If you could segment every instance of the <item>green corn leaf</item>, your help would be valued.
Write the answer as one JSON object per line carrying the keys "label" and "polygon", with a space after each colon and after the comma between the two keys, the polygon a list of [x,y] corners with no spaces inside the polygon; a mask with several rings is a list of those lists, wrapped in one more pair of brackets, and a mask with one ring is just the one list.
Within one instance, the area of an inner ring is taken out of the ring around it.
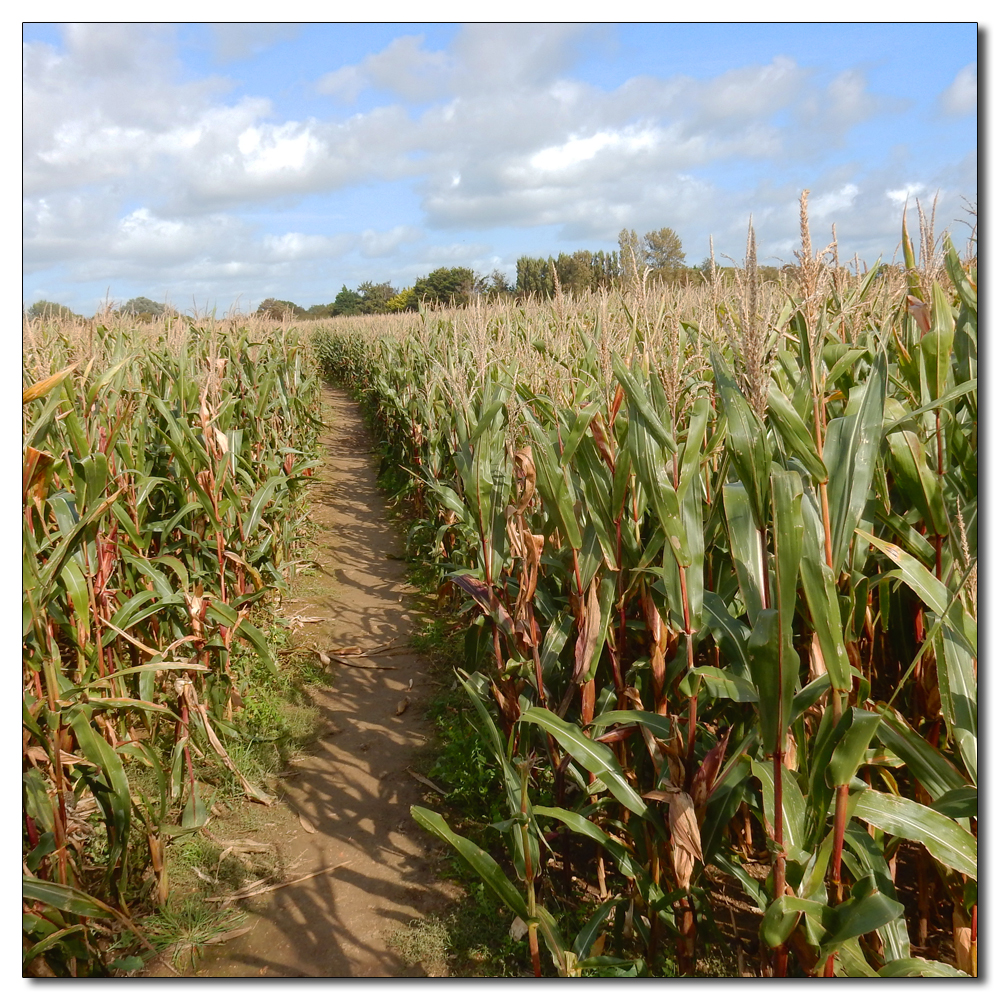
{"label": "green corn leaf", "polygon": [[772,425],[776,430],[786,450],[799,459],[817,483],[822,483],[828,480],[827,470],[817,450],[815,440],[804,422],[787,398],[773,383],[769,390],[768,411]]}
{"label": "green corn leaf", "polygon": [[865,757],[865,753],[882,720],[880,715],[850,706],[844,712],[835,732],[834,745],[827,770],[827,782],[832,787],[849,784]]}
{"label": "green corn leaf", "polygon": [[622,387],[628,400],[630,408],[640,415],[647,428],[659,445],[673,455],[676,451],[676,444],[655,411],[652,403],[637,379],[632,376],[616,352],[612,357],[612,364],[615,375]]}
{"label": "green corn leaf", "polygon": [[939,398],[912,410],[907,410],[905,414],[884,424],[883,433],[889,434],[901,426],[910,422],[916,417],[928,412],[941,408],[946,404],[977,391],[978,381],[975,377],[950,389]]}
{"label": "green corn leaf", "polygon": [[[739,752],[730,757],[730,762],[717,780],[705,807],[705,816],[701,826],[701,840],[703,853],[706,863],[718,864],[724,855],[723,842],[727,827],[743,800],[744,788],[751,772],[751,761],[747,754]],[[750,879],[750,875],[745,875],[745,879]]]}
{"label": "green corn leaf", "polygon": [[945,616],[948,622],[954,627],[952,633],[955,641],[960,643],[970,655],[977,656],[977,623],[967,614],[955,595],[924,566],[898,546],[881,539],[859,528],[856,533],[884,553],[900,568],[885,575],[902,579],[930,609],[940,616]]}
{"label": "green corn leaf", "polygon": [[729,542],[740,591],[751,625],[755,624],[764,605],[764,554],[759,530],[755,524],[750,496],[743,483],[728,483],[723,488],[723,498],[728,526]]}
{"label": "green corn leaf", "polygon": [[777,948],[787,940],[798,923],[800,914],[808,914],[820,928],[827,928],[833,921],[833,908],[814,900],[804,899],[786,895],[775,900],[767,907],[759,929],[760,938],[770,948]]}
{"label": "green corn leaf", "polygon": [[884,400],[886,393],[887,365],[885,354],[880,351],[876,356],[861,394],[859,407],[852,415],[833,419],[828,424],[823,460],[830,474],[828,489],[834,574],[839,573],[846,561],[848,550],[868,499],[882,432]]}
{"label": "green corn leaf", "polygon": [[[266,639],[259,629],[244,619],[239,625],[236,635],[247,639],[258,655],[262,663],[275,675],[279,672]],[[232,607],[216,598],[212,598],[208,605],[207,618],[221,623],[230,628],[235,628],[237,624],[238,614]]]}
{"label": "green corn leaf", "polygon": [[898,920],[905,911],[902,903],[883,893],[875,891],[860,898],[852,898],[834,908],[833,922],[836,929],[822,943],[819,959],[820,964],[831,954],[847,943],[855,940],[862,935],[878,930],[890,922]]}
{"label": "green corn leaf", "polygon": [[[508,757],[507,743],[501,736],[473,681],[483,679],[478,675],[465,679],[459,673],[458,678],[475,708],[495,759],[501,771],[510,816],[519,816],[521,808],[521,781],[520,776]],[[532,835],[528,838],[529,854],[533,871],[539,871],[539,843],[541,833],[534,818],[534,809],[529,805],[528,815]],[[525,873],[523,842],[519,834],[509,839],[513,847],[515,866],[518,875],[523,881]]]}
{"label": "green corn leaf", "polygon": [[568,433],[564,436],[562,451],[560,455],[560,464],[565,468],[571,467],[572,460],[594,417],[601,408],[602,402],[598,400],[573,415]]}
{"label": "green corn leaf", "polygon": [[622,842],[609,835],[596,824],[576,812],[558,807],[548,807],[536,806],[535,811],[536,815],[560,821],[575,833],[588,838],[601,846],[604,852],[614,860],[621,874],[638,882],[645,895],[650,885],[648,872],[637,861]]}
{"label": "green corn leaf", "polygon": [[722,598],[714,592],[705,591],[703,605],[706,621],[714,637],[732,670],[742,678],[747,680],[750,676],[749,660],[746,650],[746,644],[750,631],[745,624],[730,615]]}
{"label": "green corn leaf", "polygon": [[[806,856],[807,846],[805,840],[805,800],[796,780],[794,773],[782,767],[782,836],[783,846],[792,860],[803,861]],[[774,768],[772,762],[754,761],[750,764],[752,773],[761,783],[765,818],[773,829],[775,825],[775,799]]]}
{"label": "green corn leaf", "polygon": [[22,894],[24,898],[36,901],[74,915],[99,919],[119,916],[118,911],[85,892],[72,886],[46,881],[32,876],[22,875]]}
{"label": "green corn leaf", "polygon": [[740,703],[752,703],[758,700],[757,690],[746,679],[724,669],[711,666],[707,666],[694,669],[691,673],[703,681],[709,695],[713,699],[725,698]]}
{"label": "green corn leaf", "polygon": [[969,785],[961,788],[951,789],[933,801],[932,808],[954,819],[973,817],[978,817],[978,789]]}
{"label": "green corn leaf", "polygon": [[791,643],[790,633],[785,635],[781,633],[779,614],[775,609],[764,609],[760,613],[747,645],[752,680],[758,694],[757,708],[760,720],[761,741],[770,753],[776,750],[783,741],[790,720],[791,708],[798,676],[798,656]]}
{"label": "green corn leaf", "polygon": [[903,717],[888,710],[884,713],[877,734],[879,741],[894,754],[905,762],[913,777],[920,782],[931,796],[936,799],[953,790],[964,787],[965,781],[957,769],[934,747],[913,730]]}
{"label": "green corn leaf", "polygon": [[573,507],[573,499],[569,491],[569,485],[546,430],[534,420],[530,425],[533,442],[533,455],[536,471],[536,484],[545,504],[547,512],[555,518],[567,541],[572,548],[579,550],[583,543],[582,535]]}
{"label": "green corn leaf", "polygon": [[131,813],[131,798],[128,780],[119,756],[104,739],[94,731],[87,716],[78,708],[70,712],[69,721],[81,750],[89,763],[101,771],[104,779],[103,788],[92,783],[92,789],[103,812],[108,836],[108,866],[109,874],[123,861],[118,881],[119,888],[123,887],[127,878],[127,856],[125,852],[128,843]]}
{"label": "green corn leaf", "polygon": [[[623,897],[613,897],[602,904],[577,935],[573,944],[573,950],[576,955],[586,959],[590,952],[606,919],[613,908],[620,905],[624,902]],[[616,960],[624,963],[626,960]]]}
{"label": "green corn leaf", "polygon": [[963,267],[961,261],[949,234],[945,234],[942,243],[944,254],[945,266],[963,305],[970,310],[977,311],[977,288]]}
{"label": "green corn leaf", "polygon": [[[848,822],[845,828],[843,860],[857,881],[870,876],[880,892],[892,900],[897,898],[892,875],[881,851],[867,831],[855,822]],[[878,931],[883,944],[885,958],[890,961],[908,957],[910,953],[910,943],[905,918],[901,915],[887,921]]]}
{"label": "green corn leaf", "polygon": [[670,719],[652,712],[630,709],[607,711],[595,717],[591,723],[591,727],[596,731],[600,732],[614,725],[639,725],[645,727],[657,738],[666,741],[671,739],[675,734],[675,728]]}
{"label": "green corn leaf", "polygon": [[[784,471],[771,474],[771,495],[774,508],[773,528],[775,591],[773,603],[779,613],[780,627],[786,643],[790,645],[798,589],[799,565],[801,560],[803,528],[801,480],[796,473]],[[797,663],[794,669],[797,678]]]}
{"label": "green corn leaf", "polygon": [[712,358],[717,388],[727,420],[727,450],[737,475],[747,492],[755,526],[760,529],[768,522],[768,489],[771,458],[766,429],[741,392],[721,357],[713,351]]}
{"label": "green corn leaf", "polygon": [[516,915],[526,921],[531,919],[524,899],[494,859],[471,841],[453,832],[448,824],[439,814],[420,806],[411,806],[411,816],[421,827],[443,840],[459,853],[493,893]]}
{"label": "green corn leaf", "polygon": [[940,480],[930,468],[923,444],[913,431],[901,430],[888,435],[888,443],[891,456],[895,481],[911,503],[916,506],[929,529],[938,535],[946,535],[948,531],[948,520],[945,510]]}
{"label": "green corn leaf", "polygon": [[283,474],[270,477],[261,489],[256,492],[250,503],[243,529],[244,536],[249,539],[253,536],[267,504],[273,496],[276,490],[287,482],[287,478]]}
{"label": "green corn leaf", "polygon": [[869,789],[860,793],[855,809],[855,817],[891,835],[922,844],[942,864],[974,879],[978,876],[976,839],[956,822],[933,809],[911,800]]}
{"label": "green corn leaf", "polygon": [[863,357],[869,353],[867,349],[861,348],[847,349],[830,369],[827,374],[826,379],[828,385],[834,385],[840,377],[853,368],[858,359]]}
{"label": "green corn leaf", "polygon": [[879,976],[887,978],[911,978],[944,977],[953,978],[968,977],[966,973],[944,963],[924,958],[914,957],[895,960],[888,963],[877,972]]}
{"label": "green corn leaf", "polygon": [[949,624],[942,622],[941,628],[933,637],[942,713],[954,738],[956,731],[966,734],[965,738],[959,741],[959,749],[971,777],[976,781],[977,773],[978,690],[974,661],[968,650],[967,645]]}
{"label": "green corn leaf", "polygon": [[627,780],[621,770],[619,762],[609,748],[587,738],[578,727],[561,719],[546,709],[533,707],[521,715],[522,722],[536,724],[554,737],[568,754],[605,784],[613,796],[624,806],[638,816],[648,819],[653,818],[649,807]]}
{"label": "green corn leaf", "polygon": [[790,716],[790,722],[794,722],[809,708],[816,703],[831,686],[830,674],[823,674],[801,688],[795,695],[793,699]]}
{"label": "green corn leaf", "polygon": [[928,396],[930,400],[940,399],[947,391],[951,380],[952,362],[952,355],[955,333],[955,323],[951,305],[936,281],[933,286],[931,307],[932,321],[931,329],[921,338],[919,346],[926,379]]}

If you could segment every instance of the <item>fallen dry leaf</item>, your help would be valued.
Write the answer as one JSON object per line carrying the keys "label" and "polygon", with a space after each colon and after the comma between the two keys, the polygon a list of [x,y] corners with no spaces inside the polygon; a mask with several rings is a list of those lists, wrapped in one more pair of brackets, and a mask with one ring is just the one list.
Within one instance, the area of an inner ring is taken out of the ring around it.
{"label": "fallen dry leaf", "polygon": [[445,791],[429,779],[413,770],[412,768],[407,767],[406,770],[415,779],[431,788],[442,795],[448,795]]}
{"label": "fallen dry leaf", "polygon": [[303,829],[310,834],[316,834],[317,830],[311,822],[302,814],[298,814],[298,820]]}

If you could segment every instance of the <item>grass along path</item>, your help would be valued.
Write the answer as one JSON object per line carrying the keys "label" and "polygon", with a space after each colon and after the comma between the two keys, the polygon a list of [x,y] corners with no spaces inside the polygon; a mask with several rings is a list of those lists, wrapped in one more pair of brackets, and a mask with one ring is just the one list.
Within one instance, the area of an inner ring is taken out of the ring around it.
{"label": "grass along path", "polygon": [[245,934],[206,948],[194,974],[203,977],[289,977],[445,975],[440,964],[410,965],[387,941],[413,920],[440,911],[459,891],[433,874],[441,851],[410,819],[410,805],[421,802],[424,789],[407,769],[420,772],[419,756],[432,733],[423,709],[431,692],[424,662],[406,646],[414,629],[405,564],[396,558],[404,544],[390,524],[372,465],[369,438],[356,405],[339,389],[325,391],[324,467],[318,470],[311,515],[316,528],[313,573],[300,578],[282,613],[302,622],[294,637],[296,647],[324,650],[383,649],[369,658],[347,654],[330,663],[331,682],[314,693],[324,722],[321,738],[283,781],[281,802],[274,808],[247,807],[258,813],[256,840],[274,845],[282,859],[285,885],[235,903],[248,911]]}

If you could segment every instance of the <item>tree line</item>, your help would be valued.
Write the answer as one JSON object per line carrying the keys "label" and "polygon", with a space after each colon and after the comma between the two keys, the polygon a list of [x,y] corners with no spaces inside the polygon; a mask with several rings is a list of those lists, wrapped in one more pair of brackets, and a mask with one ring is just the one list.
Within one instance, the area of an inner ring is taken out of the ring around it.
{"label": "tree line", "polygon": [[332,303],[304,308],[284,300],[268,299],[261,303],[258,313],[278,318],[290,313],[294,318],[316,318],[410,311],[416,310],[420,304],[435,306],[463,306],[476,297],[499,298],[552,297],[559,293],[576,294],[610,288],[636,281],[682,283],[704,280],[704,268],[687,268],[680,237],[672,228],[664,227],[639,237],[635,230],[623,229],[619,235],[619,249],[611,252],[582,250],[545,257],[520,256],[513,284],[499,268],[488,275],[481,275],[466,267],[439,268],[420,278],[409,288],[397,289],[388,282],[364,282],[353,290],[344,285]]}
{"label": "tree line", "polygon": [[[668,226],[639,235],[634,229],[622,228],[618,238],[618,249],[609,252],[582,250],[545,257],[519,256],[513,284],[499,268],[484,276],[466,267],[441,267],[416,280],[411,287],[400,289],[387,282],[364,281],[353,290],[344,284],[332,302],[303,307],[291,301],[270,297],[261,302],[255,314],[280,321],[286,317],[309,319],[415,311],[421,306],[463,306],[477,298],[551,298],[558,294],[580,294],[625,286],[700,283],[708,279],[714,262],[707,256],[698,266],[688,266],[679,234]],[[175,309],[141,296],[130,300],[112,312],[146,321],[166,314],[179,315]],[[24,311],[32,318],[79,318],[64,305],[42,300]],[[781,268],[758,265],[759,276],[765,280],[777,280],[783,272],[795,269],[791,264]],[[715,261],[716,280],[732,280],[735,266],[721,266]]]}

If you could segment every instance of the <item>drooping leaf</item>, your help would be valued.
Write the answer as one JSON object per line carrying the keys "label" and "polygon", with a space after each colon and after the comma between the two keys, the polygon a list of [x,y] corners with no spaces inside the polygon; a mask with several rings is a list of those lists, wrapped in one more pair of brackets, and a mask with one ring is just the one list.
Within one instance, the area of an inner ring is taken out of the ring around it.
{"label": "drooping leaf", "polygon": [[921,844],[941,863],[976,880],[978,872],[976,839],[956,822],[933,809],[912,800],[868,789],[859,794],[854,816],[892,835]]}

